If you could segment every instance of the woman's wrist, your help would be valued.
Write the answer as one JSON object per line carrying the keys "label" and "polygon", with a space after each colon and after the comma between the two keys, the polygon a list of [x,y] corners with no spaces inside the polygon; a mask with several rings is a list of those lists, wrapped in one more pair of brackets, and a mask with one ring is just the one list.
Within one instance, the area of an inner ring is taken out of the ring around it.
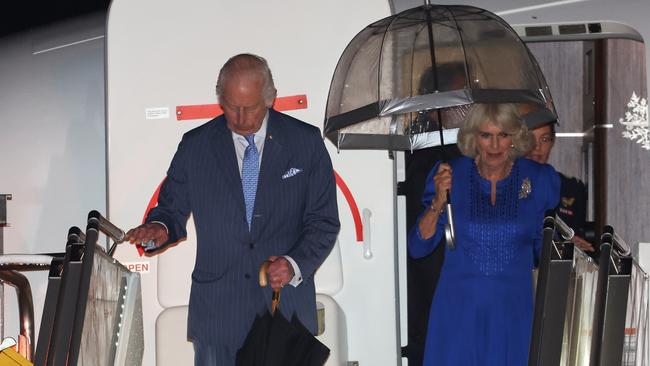
{"label": "woman's wrist", "polygon": [[444,203],[440,204],[433,200],[429,207],[429,210],[436,213],[443,213],[445,208],[445,207]]}

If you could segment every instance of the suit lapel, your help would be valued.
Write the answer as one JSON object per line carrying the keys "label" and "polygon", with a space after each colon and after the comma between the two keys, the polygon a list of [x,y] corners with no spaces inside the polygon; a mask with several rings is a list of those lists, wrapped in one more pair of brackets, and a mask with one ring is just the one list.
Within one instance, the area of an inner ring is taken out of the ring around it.
{"label": "suit lapel", "polygon": [[[273,193],[276,185],[281,184],[281,177],[286,171],[291,161],[291,155],[289,150],[283,146],[288,142],[282,123],[281,118],[275,111],[270,110],[260,172],[256,197],[254,213],[254,223],[266,222],[264,215],[269,215],[272,211],[272,207]],[[252,226],[253,232],[257,232],[255,224]],[[258,230],[260,225],[257,225]]]}
{"label": "suit lapel", "polygon": [[230,192],[237,202],[240,202],[239,208],[245,218],[245,206],[241,181],[232,134],[226,124],[225,118],[222,116],[214,121],[214,132],[211,145],[217,161],[222,171],[223,177],[226,182],[225,186],[230,190]]}

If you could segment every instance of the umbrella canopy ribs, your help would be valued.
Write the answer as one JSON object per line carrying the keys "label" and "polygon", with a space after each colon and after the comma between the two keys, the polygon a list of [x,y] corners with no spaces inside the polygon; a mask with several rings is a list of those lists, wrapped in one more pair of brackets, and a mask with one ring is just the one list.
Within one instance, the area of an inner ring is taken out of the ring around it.
{"label": "umbrella canopy ribs", "polygon": [[326,110],[324,133],[339,149],[364,149],[413,150],[455,142],[457,131],[472,103],[519,103],[525,119],[556,120],[557,116],[546,81],[535,59],[524,43],[510,26],[496,15],[486,10],[470,6],[423,5],[374,22],[357,34],[344,51],[337,65],[331,83]]}

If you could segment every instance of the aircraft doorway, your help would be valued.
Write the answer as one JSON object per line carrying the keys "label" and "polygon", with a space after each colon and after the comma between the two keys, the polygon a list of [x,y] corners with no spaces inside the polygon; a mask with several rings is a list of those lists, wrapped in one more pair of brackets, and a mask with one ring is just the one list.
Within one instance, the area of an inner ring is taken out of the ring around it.
{"label": "aircraft doorway", "polygon": [[[647,112],[642,117],[642,107],[647,100],[645,47],[642,39],[634,30],[616,27],[617,33],[608,34],[605,30],[612,29],[612,24],[602,24],[599,28],[593,25],[584,27],[586,33],[600,28],[600,34],[553,35],[562,27],[549,27],[551,34],[526,36],[526,27],[515,27],[537,60],[549,86],[559,118],[559,124],[556,129],[556,141],[548,162],[558,171],[583,181],[587,187],[586,228],[585,236],[593,243],[603,225],[612,225],[632,247],[634,256],[638,258],[639,243],[650,242],[650,227],[644,224],[646,213],[650,211],[650,197],[644,194],[646,182],[650,181],[650,170],[646,169],[650,150],[648,139]],[[403,340],[402,355],[407,358],[410,366],[421,366],[426,334],[429,308],[444,257],[444,245],[440,245],[430,256],[417,260],[406,257],[406,284],[407,312],[407,340]],[[436,162],[443,157],[440,146],[396,155],[399,159],[403,157],[404,180],[398,183],[398,195],[405,195],[405,233],[411,229],[422,209],[421,199],[427,175]],[[447,145],[446,158],[452,158],[460,155],[455,145]],[[566,197],[564,205],[571,206],[571,197]],[[645,129],[638,121],[645,116]]]}

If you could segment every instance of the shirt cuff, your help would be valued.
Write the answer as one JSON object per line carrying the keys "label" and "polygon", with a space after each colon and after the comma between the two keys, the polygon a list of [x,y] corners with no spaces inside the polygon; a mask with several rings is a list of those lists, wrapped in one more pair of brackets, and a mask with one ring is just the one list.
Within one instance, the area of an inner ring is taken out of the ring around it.
{"label": "shirt cuff", "polygon": [[297,264],[294,259],[287,255],[284,255],[286,256],[282,256],[292,265],[294,272],[294,276],[288,284],[294,287],[296,287],[302,283],[302,277],[301,272]]}
{"label": "shirt cuff", "polygon": [[157,221],[152,221],[149,223],[153,223],[162,225],[165,229],[167,234],[169,235],[169,231],[167,226],[163,222]]}

